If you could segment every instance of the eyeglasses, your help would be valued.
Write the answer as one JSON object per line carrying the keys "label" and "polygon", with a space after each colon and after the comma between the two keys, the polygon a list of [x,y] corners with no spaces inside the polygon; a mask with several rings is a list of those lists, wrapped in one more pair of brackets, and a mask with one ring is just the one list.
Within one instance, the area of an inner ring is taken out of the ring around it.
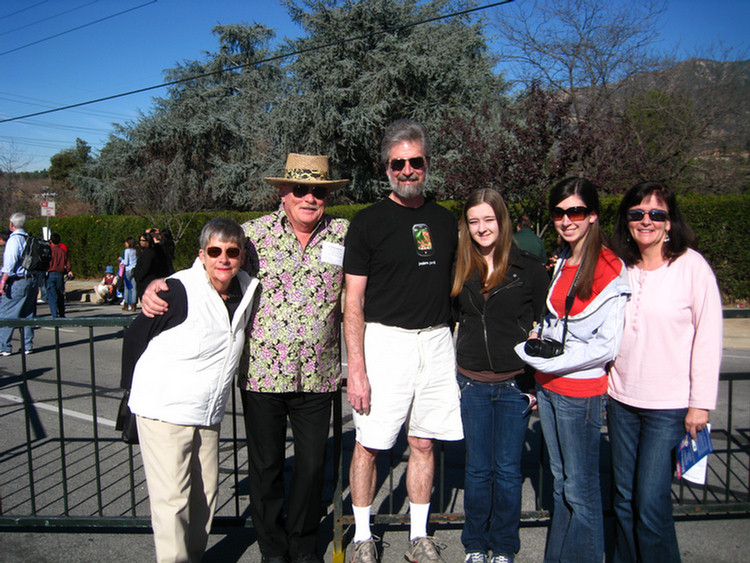
{"label": "eyeglasses", "polygon": [[391,169],[396,172],[403,170],[405,166],[407,161],[412,169],[417,170],[423,170],[425,167],[425,157],[413,157],[415,158],[403,159],[395,159],[391,160],[389,164]]}
{"label": "eyeglasses", "polygon": [[237,247],[229,247],[225,249],[218,247],[208,247],[205,252],[209,257],[213,258],[217,258],[221,256],[222,252],[225,252],[228,258],[233,259],[238,258],[241,252],[241,249]]}
{"label": "eyeglasses", "polygon": [[554,222],[555,221],[561,221],[566,214],[570,220],[574,222],[583,220],[590,212],[588,208],[583,206],[577,206],[564,209],[559,208],[561,207],[555,207],[551,210],[550,214]]}
{"label": "eyeglasses", "polygon": [[293,195],[298,198],[304,198],[307,194],[312,193],[313,197],[317,199],[322,200],[327,197],[329,192],[327,187],[323,186],[312,186],[299,184],[293,185],[292,191]]}
{"label": "eyeglasses", "polygon": [[638,209],[628,210],[626,215],[629,222],[637,222],[642,220],[647,213],[653,222],[664,222],[668,220],[669,216],[667,211],[656,209],[649,210],[648,212]]}

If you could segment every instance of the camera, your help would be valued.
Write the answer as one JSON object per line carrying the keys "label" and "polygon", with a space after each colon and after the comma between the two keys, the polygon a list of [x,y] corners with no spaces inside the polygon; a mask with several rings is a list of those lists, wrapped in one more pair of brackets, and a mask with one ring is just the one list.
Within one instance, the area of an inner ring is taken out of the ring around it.
{"label": "camera", "polygon": [[564,344],[558,341],[550,339],[531,339],[526,341],[524,348],[525,352],[530,356],[546,358],[552,358],[563,354],[564,350]]}

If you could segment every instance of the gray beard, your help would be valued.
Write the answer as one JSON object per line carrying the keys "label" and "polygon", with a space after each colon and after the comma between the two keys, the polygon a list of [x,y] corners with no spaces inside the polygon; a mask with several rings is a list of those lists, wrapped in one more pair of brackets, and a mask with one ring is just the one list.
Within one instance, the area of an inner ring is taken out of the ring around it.
{"label": "gray beard", "polygon": [[397,179],[388,179],[392,190],[394,192],[399,196],[404,199],[410,199],[422,195],[425,186],[425,182],[420,183],[412,186],[404,187],[398,185]]}

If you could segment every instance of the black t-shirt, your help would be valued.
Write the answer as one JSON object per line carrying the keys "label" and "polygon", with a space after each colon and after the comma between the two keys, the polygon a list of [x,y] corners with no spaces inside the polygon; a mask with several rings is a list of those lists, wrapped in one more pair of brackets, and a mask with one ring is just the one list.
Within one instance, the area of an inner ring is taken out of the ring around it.
{"label": "black t-shirt", "polygon": [[450,314],[450,300],[451,270],[457,243],[457,223],[452,213],[432,201],[427,201],[417,209],[405,207],[388,198],[358,212],[351,222],[346,239],[344,265],[345,274],[368,276],[365,294],[365,321],[411,329],[425,328],[448,322]]}

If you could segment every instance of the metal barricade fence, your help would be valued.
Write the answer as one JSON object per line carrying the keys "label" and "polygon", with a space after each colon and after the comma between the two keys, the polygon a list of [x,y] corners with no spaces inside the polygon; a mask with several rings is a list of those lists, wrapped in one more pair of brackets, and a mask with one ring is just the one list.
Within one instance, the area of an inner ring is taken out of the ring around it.
{"label": "metal barricade fence", "polygon": [[[54,331],[54,343],[28,357],[20,353],[20,375],[8,374],[7,364],[0,367],[0,416],[0,530],[150,528],[150,522],[145,481],[138,448],[123,443],[114,429],[113,421],[122,392],[119,388],[119,355],[122,331],[134,317],[114,315],[60,319],[0,320],[0,326],[36,326]],[[747,398],[750,394],[750,372],[722,374],[718,410],[712,414],[714,453],[710,458],[706,486],[693,486],[678,482],[672,487],[677,517],[750,515],[750,416]],[[240,402],[233,388],[230,410],[225,417],[220,444],[220,497],[214,525],[217,529],[250,525],[246,455]],[[333,523],[333,560],[343,561],[343,536],[353,521],[351,514],[344,514],[348,461],[354,441],[350,414],[338,393],[334,403],[323,512]],[[462,524],[463,442],[440,444],[430,520],[437,525]],[[522,518],[528,525],[547,525],[551,480],[542,452],[544,448],[537,416],[531,418],[524,453],[524,504]],[[374,523],[384,525],[407,523],[405,484],[406,441],[402,436],[390,454],[382,454]],[[607,499],[608,443],[602,433],[603,495]],[[103,366],[96,353],[97,347],[108,346],[109,358],[114,351],[117,365]],[[72,342],[61,342],[60,330],[86,330],[87,338],[74,337]],[[75,362],[87,364],[88,373],[83,377],[84,368]],[[82,360],[84,347],[88,357]]]}

